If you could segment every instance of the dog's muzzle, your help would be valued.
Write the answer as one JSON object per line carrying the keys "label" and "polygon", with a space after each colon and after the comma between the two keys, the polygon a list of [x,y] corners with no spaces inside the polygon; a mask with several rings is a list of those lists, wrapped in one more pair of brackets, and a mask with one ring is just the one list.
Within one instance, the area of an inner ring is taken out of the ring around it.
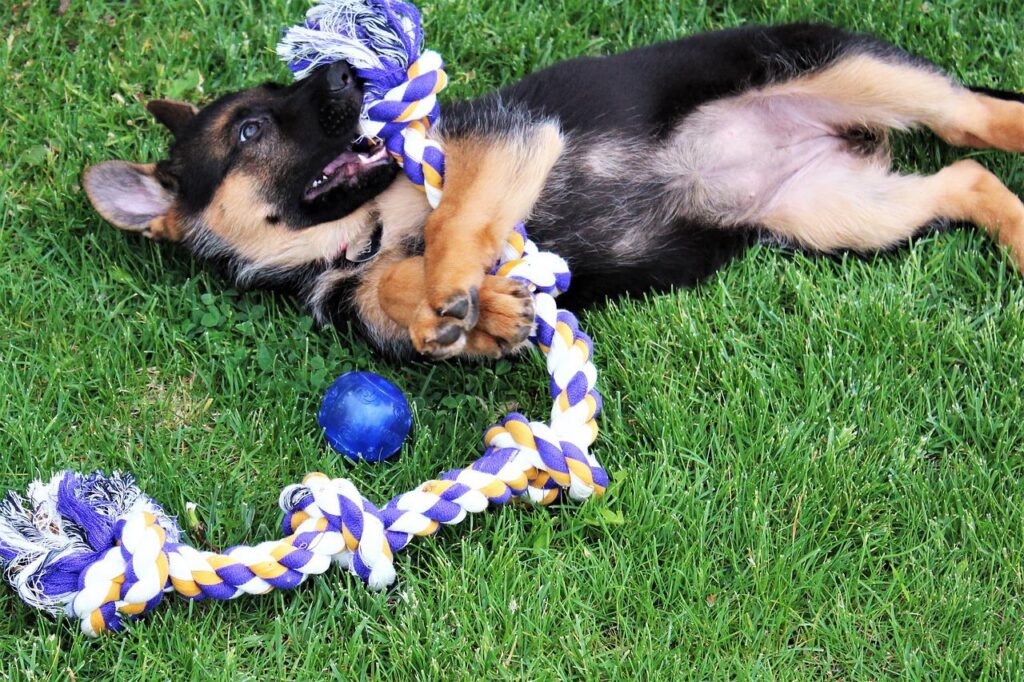
{"label": "dog's muzzle", "polygon": [[335,137],[351,134],[353,117],[357,115],[362,102],[362,93],[348,64],[340,61],[327,66],[323,76],[323,93],[319,110],[319,123],[325,135]]}

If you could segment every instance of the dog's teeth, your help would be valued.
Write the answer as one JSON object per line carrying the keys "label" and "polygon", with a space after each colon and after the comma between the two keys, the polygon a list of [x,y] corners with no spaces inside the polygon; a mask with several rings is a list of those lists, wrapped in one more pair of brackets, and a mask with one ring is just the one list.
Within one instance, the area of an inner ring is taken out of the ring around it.
{"label": "dog's teeth", "polygon": [[311,189],[315,189],[319,187],[325,183],[329,179],[326,174],[322,174],[318,179],[314,180],[311,184]]}

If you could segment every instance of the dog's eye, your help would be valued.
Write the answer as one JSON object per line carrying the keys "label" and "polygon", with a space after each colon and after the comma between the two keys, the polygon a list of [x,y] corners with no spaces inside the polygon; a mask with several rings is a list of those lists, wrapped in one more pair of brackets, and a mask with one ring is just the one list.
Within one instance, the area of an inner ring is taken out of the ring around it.
{"label": "dog's eye", "polygon": [[259,133],[261,129],[261,123],[258,121],[247,121],[239,128],[239,141],[243,143],[254,139]]}

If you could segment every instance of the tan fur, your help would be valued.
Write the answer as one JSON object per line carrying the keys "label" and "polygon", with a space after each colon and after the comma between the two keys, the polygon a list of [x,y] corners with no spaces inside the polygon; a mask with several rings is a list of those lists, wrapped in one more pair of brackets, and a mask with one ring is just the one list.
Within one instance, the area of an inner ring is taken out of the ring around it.
{"label": "tan fur", "polygon": [[1007,246],[1019,269],[1024,270],[1024,206],[1018,196],[1011,191],[993,174],[973,160],[963,160],[945,169],[936,176],[938,213],[954,219],[972,222],[984,228],[1000,245]]}
{"label": "tan fur", "polygon": [[392,183],[388,188],[374,199],[372,203],[384,228],[380,250],[384,252],[399,245],[404,239],[421,237],[423,227],[431,210],[424,193],[411,182],[403,172]]}
{"label": "tan fur", "polygon": [[872,55],[861,54],[843,59],[824,70],[807,77],[764,89],[764,95],[810,95],[840,103],[855,110],[856,122],[876,124],[892,128],[907,128],[919,123],[931,126],[952,122],[955,101],[964,90],[942,73],[913,65],[889,62]]}
{"label": "tan fur", "polygon": [[533,308],[531,301],[526,299],[520,283],[505,277],[487,275],[480,290],[480,318],[474,330],[494,339],[499,339],[513,345],[524,340],[532,326]]}
{"label": "tan fur", "polygon": [[182,236],[182,231],[177,211],[172,207],[166,214],[151,221],[143,234],[152,239],[156,240],[179,241]]}
{"label": "tan fur", "polygon": [[[388,330],[402,329],[419,352],[437,357],[449,357],[457,354],[500,357],[523,343],[532,325],[533,309],[528,295],[519,283],[503,277],[487,276],[483,279],[479,292],[480,316],[477,325],[450,344],[437,344],[432,336],[436,331],[437,316],[426,302],[425,294],[428,284],[424,257],[413,257],[384,264],[367,275],[356,294],[356,300],[360,310],[370,314],[373,322]],[[372,291],[377,295],[376,307],[372,298]],[[430,319],[430,324],[421,324],[424,318]]]}
{"label": "tan fur", "polygon": [[911,64],[895,63],[870,55],[857,55],[844,59],[820,73],[763,90],[763,94],[813,95],[840,103],[852,109],[854,123],[903,129],[922,123],[950,144],[983,148],[993,147],[1007,151],[1024,152],[1024,104],[1000,100],[971,92],[940,72]]}
{"label": "tan fur", "polygon": [[380,272],[375,283],[367,281],[367,288],[376,293],[379,308],[392,320],[403,327],[408,328],[415,322],[421,306],[425,303],[426,278],[423,257],[411,257],[400,260],[393,260],[374,269]]}
{"label": "tan fur", "polygon": [[851,173],[846,177],[831,176],[807,194],[814,197],[813,203],[786,202],[783,208],[770,213],[764,219],[765,225],[774,231],[807,247],[823,251],[846,249],[865,251],[883,249],[909,238],[921,227],[935,220],[948,219],[972,222],[984,228],[1002,244],[1008,246],[1018,267],[1024,270],[1024,204],[992,174],[975,161],[963,160],[931,176],[898,176],[874,168]]}
{"label": "tan fur", "polygon": [[549,173],[562,150],[563,142],[559,128],[545,124],[526,138],[498,145],[492,140],[465,138],[447,142],[445,192],[440,204],[427,220],[425,231],[429,303],[436,310],[441,310],[452,298],[480,285],[486,270],[495,262],[501,246],[513,225],[526,219],[539,196]]}
{"label": "tan fur", "polygon": [[961,98],[956,107],[956,122],[953,126],[936,127],[937,134],[951,144],[981,148],[996,148],[1004,151],[1017,152],[1024,152],[1024,103],[1001,100],[987,96],[970,93]]}
{"label": "tan fur", "polygon": [[403,259],[390,254],[379,256],[365,272],[354,294],[354,301],[356,310],[379,345],[388,345],[384,341],[409,338],[408,327],[412,324],[414,310],[423,303],[425,289],[422,263],[414,264],[409,262],[416,259]]}
{"label": "tan fur", "polygon": [[381,253],[386,252],[399,245],[403,240],[419,233],[430,209],[421,192],[404,177],[399,178],[376,199],[341,219],[298,230],[289,229],[286,225],[271,225],[266,218],[273,210],[260,202],[262,180],[250,175],[235,173],[226,178],[211,201],[204,217],[209,230],[257,268],[292,267],[315,261],[335,258],[346,243],[355,248],[369,237],[376,223],[375,213],[386,228],[382,234]]}
{"label": "tan fur", "polygon": [[240,109],[247,105],[248,94],[245,98],[240,98],[231,106],[225,108],[217,114],[212,123],[205,128],[205,142],[207,146],[207,153],[216,158],[224,158],[230,153],[231,149],[226,143],[225,139],[229,130],[235,126],[236,117]]}
{"label": "tan fur", "polygon": [[259,201],[262,194],[259,180],[249,175],[235,173],[228,176],[219,187],[204,215],[204,220],[211,231],[237,253],[258,267],[279,268],[296,267],[313,261],[336,258],[346,244],[354,243],[368,235],[374,224],[371,207],[365,205],[344,218],[299,230],[292,230],[284,226],[268,224],[267,217],[273,209]]}

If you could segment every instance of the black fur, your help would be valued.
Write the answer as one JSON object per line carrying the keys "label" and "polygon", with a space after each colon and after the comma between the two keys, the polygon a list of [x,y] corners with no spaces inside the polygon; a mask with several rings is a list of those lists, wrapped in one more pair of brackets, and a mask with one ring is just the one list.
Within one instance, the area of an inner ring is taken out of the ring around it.
{"label": "black fur", "polygon": [[[851,54],[865,54],[931,71],[938,68],[876,39],[824,25],[798,24],[775,27],[749,27],[703,34],[606,57],[573,59],[544,69],[498,91],[471,101],[446,104],[437,135],[450,142],[466,137],[519,144],[534,138],[539,126],[556,124],[564,135],[565,146],[528,221],[527,231],[541,247],[558,253],[569,261],[574,283],[562,301],[573,308],[612,297],[695,285],[713,274],[764,235],[764,226],[716,217],[699,204],[687,205],[686,189],[679,186],[681,170],[663,167],[657,152],[694,119],[690,116],[710,103],[757,88],[812,74]],[[332,257],[285,269],[248,263],[203,227],[203,210],[237,157],[266,172],[270,205],[279,207],[265,218],[268,225],[284,224],[299,231],[326,221],[336,221],[379,195],[393,179],[394,167],[379,167],[349,190],[335,188],[312,204],[294,200],[331,158],[355,143],[357,93],[350,90],[344,99],[325,92],[330,80],[325,73],[287,88],[267,85],[220,99],[188,123],[174,122],[180,130],[169,161],[159,164],[157,177],[187,194],[178,200],[186,213],[184,243],[200,257],[210,261],[238,284],[281,290],[304,299],[319,321],[340,325],[353,317],[375,343],[395,353],[410,352],[410,339],[352,305],[355,291],[376,265]],[[276,146],[260,155],[241,149],[215,159],[208,151],[211,122],[238,100],[248,107],[235,118],[262,116],[275,123]],[[884,135],[854,126],[833,134],[847,141],[852,154],[883,154]],[[404,235],[383,260],[423,254],[422,229]],[[1024,101],[1024,95],[976,87],[992,97]],[[324,114],[325,100],[336,108]]]}
{"label": "black fur", "polygon": [[[554,174],[562,180],[545,193],[527,228],[538,244],[565,257],[573,270],[573,286],[562,300],[571,307],[585,306],[610,297],[692,286],[715,273],[759,238],[757,226],[727,229],[699,221],[674,218],[650,228],[658,232],[656,245],[638,258],[618,257],[613,244],[635,217],[659,213],[657,204],[666,192],[662,179],[639,180],[635,177],[597,178],[582,169],[578,156],[591,140],[612,137],[636,144],[638,151],[659,144],[662,137],[702,104],[754,88],[794,78],[827,66],[849,52],[867,52],[919,63],[915,58],[873,38],[822,25],[798,24],[778,27],[748,27],[697,35],[680,40],[653,45],[612,56],[571,59],[528,76],[519,82],[474,101],[447,105],[444,122],[445,135],[494,134],[544,118],[556,119],[572,141]],[[628,197],[626,210],[615,210],[608,197]]]}
{"label": "black fur", "polygon": [[969,89],[973,92],[1002,100],[1019,102],[1024,103],[1024,93],[994,89],[983,87],[972,86]]}

